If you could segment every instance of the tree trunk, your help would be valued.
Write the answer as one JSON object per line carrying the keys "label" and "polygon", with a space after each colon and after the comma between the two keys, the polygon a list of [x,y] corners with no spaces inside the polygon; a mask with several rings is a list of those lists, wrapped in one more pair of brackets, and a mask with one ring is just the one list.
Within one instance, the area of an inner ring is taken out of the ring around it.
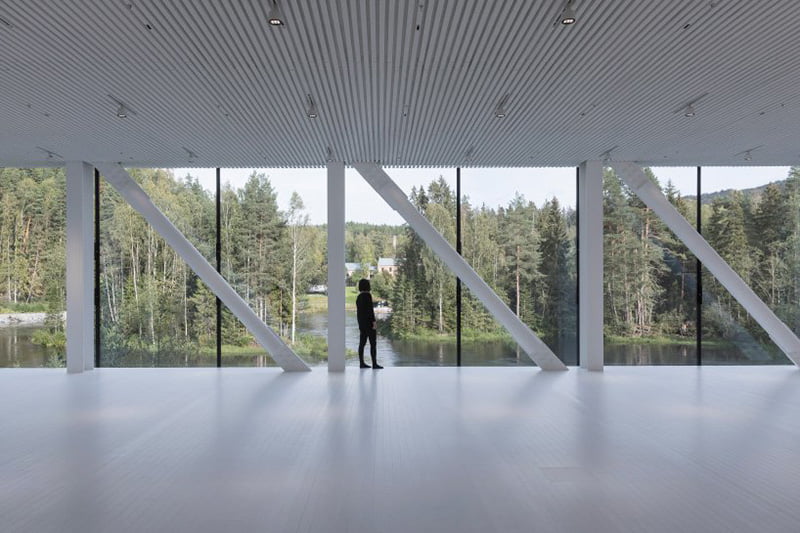
{"label": "tree trunk", "polygon": [[291,344],[295,345],[296,323],[296,295],[297,273],[297,257],[298,249],[296,237],[293,240],[292,269],[292,278],[291,301]]}
{"label": "tree trunk", "polygon": [[516,314],[519,318],[520,314],[520,247],[518,244],[516,247]]}

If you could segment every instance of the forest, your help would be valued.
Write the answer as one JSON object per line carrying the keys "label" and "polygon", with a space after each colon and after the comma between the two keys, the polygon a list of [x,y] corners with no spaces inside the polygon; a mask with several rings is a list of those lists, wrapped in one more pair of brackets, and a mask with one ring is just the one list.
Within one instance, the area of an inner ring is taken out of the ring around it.
{"label": "forest", "polygon": [[[216,345],[216,298],[132,208],[101,180],[100,238],[101,362],[104,366],[214,365]],[[302,198],[294,192],[286,210],[279,209],[277,193],[268,175],[254,172],[242,187],[223,186],[221,192],[221,272],[253,309],[303,356],[325,359],[325,337],[300,331],[297,318],[304,313],[325,311],[324,297],[305,294],[310,286],[327,283],[326,227],[311,224]],[[502,206],[477,205],[462,197],[462,252],[465,258],[509,306],[567,362],[575,364],[577,319],[576,212],[554,197],[538,205],[518,194]],[[607,168],[604,181],[605,333],[608,342],[691,342],[696,334],[696,260],[659,220]],[[65,177],[62,169],[0,169],[0,312],[47,311],[49,320],[36,342],[63,347],[63,313],[65,302]],[[800,332],[800,169],[792,168],[784,180],[746,191],[731,190],[700,197],[702,233],[714,248],[792,329]],[[384,226],[349,222],[346,227],[346,261],[375,265],[379,257],[394,257],[400,268],[396,275],[372,274],[375,298],[386,300],[394,311],[380,323],[381,333],[390,338],[452,339],[456,328],[455,279],[408,226]],[[215,261],[215,197],[190,176],[177,177],[165,169],[133,169],[130,173],[168,217],[213,265]],[[768,354],[766,360],[781,359],[768,345],[768,338],[708,272],[703,277],[703,338],[744,345]],[[455,244],[456,196],[444,178],[432,176],[430,182],[414,188],[409,198],[447,240]],[[465,287],[462,314],[464,339],[506,337],[504,332]],[[263,353],[238,321],[226,310],[222,316],[222,345],[226,358]],[[658,184],[675,207],[693,224],[698,198],[679,194],[670,182]],[[354,278],[371,274],[366,270],[353,274]]]}

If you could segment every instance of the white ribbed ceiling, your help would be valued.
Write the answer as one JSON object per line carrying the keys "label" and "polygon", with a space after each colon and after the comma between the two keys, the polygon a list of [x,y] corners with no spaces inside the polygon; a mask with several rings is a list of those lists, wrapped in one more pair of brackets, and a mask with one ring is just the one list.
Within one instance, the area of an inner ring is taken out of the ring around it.
{"label": "white ribbed ceiling", "polygon": [[[569,28],[554,23],[564,4],[553,0],[280,0],[287,25],[275,28],[267,25],[268,0],[0,0],[0,166],[59,164],[65,160],[122,161],[131,166],[249,166],[268,167],[324,165],[328,146],[341,161],[376,161],[389,166],[572,166],[612,149],[611,158],[663,165],[798,164],[800,157],[800,3],[795,0],[662,1],[574,0],[579,22]],[[306,117],[306,94],[316,102],[319,118]],[[495,107],[506,94],[506,118],[495,118]],[[682,107],[695,99],[696,117],[684,118]],[[119,120],[114,98],[134,112]],[[753,160],[743,161],[749,149]]]}

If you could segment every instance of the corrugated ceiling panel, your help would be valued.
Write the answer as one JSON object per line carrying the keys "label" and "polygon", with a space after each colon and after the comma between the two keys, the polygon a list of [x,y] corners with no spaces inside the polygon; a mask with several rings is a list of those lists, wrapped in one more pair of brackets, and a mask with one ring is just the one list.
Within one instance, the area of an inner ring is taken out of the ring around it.
{"label": "corrugated ceiling panel", "polygon": [[[390,165],[437,166],[465,165],[496,166],[575,165],[613,148],[612,158],[664,164],[742,164],[741,152],[758,146],[753,163],[794,164],[800,157],[800,46],[793,30],[800,24],[800,3],[782,0],[755,3],[750,0],[646,2],[601,0],[577,2],[578,23],[569,28],[554,23],[564,3],[557,1],[398,0],[389,2],[357,0],[280,0],[287,24],[275,29],[266,23],[267,0],[224,2],[209,0],[77,0],[72,2],[0,0],[0,17],[13,26],[0,23],[0,164],[46,164],[68,159],[125,162],[130,165],[189,166],[323,166],[329,146],[344,161],[368,160]],[[683,117],[682,106],[700,97],[693,119]],[[113,97],[135,112],[121,121]],[[317,106],[319,118],[306,117],[308,94]],[[507,95],[505,119],[494,117],[496,105]]]}

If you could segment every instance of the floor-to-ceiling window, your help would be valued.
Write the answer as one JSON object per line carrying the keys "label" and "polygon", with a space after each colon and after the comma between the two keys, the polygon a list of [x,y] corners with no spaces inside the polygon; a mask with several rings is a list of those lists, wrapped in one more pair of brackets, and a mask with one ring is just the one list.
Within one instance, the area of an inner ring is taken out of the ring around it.
{"label": "floor-to-ceiling window", "polygon": [[[604,173],[604,350],[606,364],[642,364],[694,365],[698,363],[697,340],[697,261],[685,246],[609,167]],[[664,168],[655,167],[645,169],[648,177],[656,183],[670,202],[692,225],[696,227],[696,215],[698,183],[696,167]]]}
{"label": "floor-to-ceiling window", "polygon": [[[800,332],[800,169],[782,167],[702,167],[702,203],[703,235],[717,252],[764,302],[796,333]],[[703,272],[703,364],[757,364],[788,363],[787,359],[746,311],[708,271]]]}
{"label": "floor-to-ceiling window", "polygon": [[[348,306],[347,333],[348,360],[357,364],[358,332],[355,313],[356,282],[362,278],[370,279],[378,326],[378,363],[399,366],[456,366],[456,278],[450,270],[417,234],[363,179],[355,170],[348,170],[346,185],[346,234],[347,302]],[[434,168],[414,169],[387,168],[386,172],[405,193],[410,201],[453,247],[456,243],[456,205],[455,168]],[[368,346],[364,355],[369,363]]]}
{"label": "floor-to-ceiling window", "polygon": [[[703,274],[703,307],[698,314],[697,260],[651,211],[608,169],[604,181],[606,363],[611,364],[786,363],[786,358],[710,273]],[[540,170],[462,169],[461,227],[462,255],[494,290],[568,365],[577,363],[575,169]],[[325,364],[327,321],[324,170],[292,171],[222,169],[219,210],[220,270],[248,304],[310,364]],[[158,236],[111,188],[101,183],[101,298],[102,326],[101,365],[139,366],[212,365],[216,356],[215,297]],[[347,179],[346,261],[348,280],[348,362],[355,365],[358,336],[354,313],[355,284],[362,276],[371,279],[379,325],[379,360],[394,365],[457,365],[456,280],[452,273],[390,207],[351,169]],[[696,227],[699,217],[702,234],[769,306],[796,332],[798,324],[800,214],[797,170],[780,167],[730,169],[685,167],[647,169],[674,207]],[[130,172],[156,203],[211,263],[215,264],[216,187],[212,169],[172,171],[136,169]],[[456,169],[386,169],[410,200],[451,244],[456,246]],[[532,364],[464,286],[461,310],[462,365]],[[268,355],[224,307],[221,317],[222,365],[272,365]],[[702,325],[702,350],[698,350],[698,319]],[[4,187],[4,202],[14,202]]]}
{"label": "floor-to-ceiling window", "polygon": [[0,367],[65,367],[65,238],[66,232],[65,173],[62,167],[26,169],[0,167]]}
{"label": "floor-to-ceiling window", "polygon": [[[576,170],[571,168],[466,168],[462,170],[462,196],[463,256],[472,267],[494,290],[510,309],[544,341],[562,361],[569,365],[577,365],[577,253]],[[504,328],[487,312],[482,303],[465,288],[462,309],[463,332],[462,345],[462,360],[464,365],[531,365],[532,361],[511,338]]]}
{"label": "floor-to-ceiling window", "polygon": [[[327,363],[327,245],[326,221],[327,211],[324,169],[221,169],[220,215],[221,272],[224,277],[265,323],[276,332],[293,351],[311,365],[322,365]],[[222,366],[272,366],[274,362],[236,317],[223,306],[222,319]]]}
{"label": "floor-to-ceiling window", "polygon": [[[137,213],[114,189],[101,179],[100,190],[100,348],[98,362],[100,366],[214,366],[216,358],[216,308],[214,295],[192,270],[144,218]],[[213,261],[215,241],[215,205],[210,183],[202,183],[194,176],[160,169],[130,169],[129,173],[164,214],[209,261]]]}

